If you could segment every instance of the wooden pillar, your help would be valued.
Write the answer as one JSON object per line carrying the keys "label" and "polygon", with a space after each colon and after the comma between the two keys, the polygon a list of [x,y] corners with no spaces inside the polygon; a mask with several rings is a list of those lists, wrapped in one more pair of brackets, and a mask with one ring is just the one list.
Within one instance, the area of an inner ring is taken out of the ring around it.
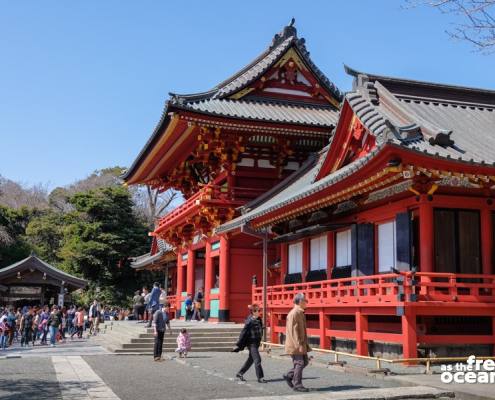
{"label": "wooden pillar", "polygon": [[193,250],[189,248],[188,251],[187,265],[186,276],[186,290],[188,294],[192,294],[193,298],[195,294],[194,281],[195,283],[195,254]]}
{"label": "wooden pillar", "polygon": [[211,256],[211,243],[207,240],[205,251],[205,277],[204,300],[204,308],[205,320],[209,320],[210,310],[210,292],[213,285],[213,260]]}
{"label": "wooden pillar", "polygon": [[363,315],[359,309],[355,314],[356,336],[356,351],[358,355],[368,356],[368,351],[367,340],[364,339],[364,332],[368,332],[368,321],[367,316]]}
{"label": "wooden pillar", "polygon": [[280,284],[284,284],[285,283],[285,279],[288,271],[288,247],[287,243],[282,243],[280,246],[280,250],[281,268],[281,272],[280,277],[281,275],[281,280]]}
{"label": "wooden pillar", "polygon": [[177,273],[176,296],[176,314],[177,318],[180,318],[181,310],[181,303],[182,303],[181,299],[183,288],[183,272],[184,268],[181,264],[182,260],[182,255],[181,250],[182,249],[178,248],[177,253]]}
{"label": "wooden pillar", "polygon": [[270,342],[273,343],[278,343],[278,334],[275,332],[275,328],[278,324],[278,315],[272,310],[270,313]]}
{"label": "wooden pillar", "polygon": [[403,358],[417,358],[417,334],[416,319],[416,315],[414,311],[411,307],[404,307],[404,315],[401,316],[402,322],[402,327],[403,349]]}
{"label": "wooden pillar", "polygon": [[219,295],[219,321],[223,322],[229,320],[229,304],[230,288],[229,279],[230,281],[229,270],[230,244],[228,239],[224,236],[220,236],[219,267],[219,278],[220,282]]}
{"label": "wooden pillar", "polygon": [[306,278],[308,273],[310,269],[310,240],[308,239],[304,239],[302,243],[302,281],[306,283]]}
{"label": "wooden pillar", "polygon": [[427,200],[426,195],[421,195],[419,209],[420,251],[420,272],[434,272],[434,216],[432,203]]}
{"label": "wooden pillar", "polygon": [[331,274],[333,269],[335,265],[335,232],[329,232],[327,236],[327,279],[331,279]]}
{"label": "wooden pillar", "polygon": [[481,240],[482,262],[482,273],[489,275],[493,273],[492,263],[493,251],[492,247],[493,241],[492,211],[486,207],[482,209],[480,214],[481,218]]}
{"label": "wooden pillar", "polygon": [[320,344],[320,348],[329,350],[330,348],[330,338],[326,336],[326,330],[330,328],[330,321],[328,316],[326,316],[323,310],[319,310],[319,326]]}

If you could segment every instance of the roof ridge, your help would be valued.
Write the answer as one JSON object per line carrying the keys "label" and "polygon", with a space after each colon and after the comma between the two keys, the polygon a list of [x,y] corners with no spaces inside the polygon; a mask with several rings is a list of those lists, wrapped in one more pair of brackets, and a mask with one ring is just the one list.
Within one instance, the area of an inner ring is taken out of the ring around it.
{"label": "roof ridge", "polygon": [[313,109],[331,109],[330,105],[324,104],[319,104],[294,102],[286,101],[282,99],[278,99],[266,101],[261,99],[242,99],[220,98],[211,98],[207,99],[203,99],[191,102],[185,105],[204,103],[213,101],[230,103],[239,104],[255,104],[273,106],[281,106],[290,108]]}

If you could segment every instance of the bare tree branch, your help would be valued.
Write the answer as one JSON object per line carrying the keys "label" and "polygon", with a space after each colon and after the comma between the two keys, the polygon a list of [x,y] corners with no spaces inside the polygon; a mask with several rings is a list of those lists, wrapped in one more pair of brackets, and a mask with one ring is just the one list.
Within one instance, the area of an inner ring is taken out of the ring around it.
{"label": "bare tree branch", "polygon": [[427,5],[435,8],[445,14],[451,14],[462,21],[453,23],[453,29],[445,32],[452,38],[470,43],[474,46],[476,50],[485,53],[491,53],[495,51],[495,0],[405,0],[408,4],[413,6],[422,5]]}

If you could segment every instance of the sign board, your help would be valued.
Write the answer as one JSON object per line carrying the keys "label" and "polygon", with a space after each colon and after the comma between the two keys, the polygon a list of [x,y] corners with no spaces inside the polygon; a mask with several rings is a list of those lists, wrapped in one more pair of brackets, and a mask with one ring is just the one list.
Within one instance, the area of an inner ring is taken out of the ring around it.
{"label": "sign board", "polygon": [[58,305],[59,307],[63,307],[64,305],[64,294],[58,294]]}

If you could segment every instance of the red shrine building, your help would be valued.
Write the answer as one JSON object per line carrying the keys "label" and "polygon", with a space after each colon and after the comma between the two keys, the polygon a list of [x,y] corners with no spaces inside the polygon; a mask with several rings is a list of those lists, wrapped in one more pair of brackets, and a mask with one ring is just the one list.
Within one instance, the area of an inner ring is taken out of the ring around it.
{"label": "red shrine building", "polygon": [[163,112],[162,117],[148,142],[124,177],[127,184],[145,184],[161,190],[172,188],[182,192],[185,202],[160,220],[152,235],[174,245],[177,254],[176,303],[179,316],[187,293],[194,294],[199,287],[204,287],[206,315],[212,320],[244,320],[251,297],[252,275],[261,274],[262,253],[256,243],[260,239],[243,233],[236,235],[216,235],[215,228],[239,215],[239,208],[265,194],[284,179],[300,169],[307,159],[327,144],[337,123],[342,94],[324,75],[311,60],[303,39],[297,38],[295,27],[287,26],[282,33],[275,36],[269,48],[249,65],[208,92],[184,95],[172,94]]}
{"label": "red shrine building", "polygon": [[[154,133],[125,176],[126,183],[181,190],[187,200],[159,221],[152,235],[173,245],[176,255],[174,300],[179,317],[186,294],[204,286],[206,313],[210,320],[243,320],[250,302],[262,303],[269,318],[271,342],[283,342],[286,317],[295,294],[302,291],[308,299],[307,315],[309,336],[322,348],[345,349],[362,355],[400,353],[409,358],[419,355],[440,354],[443,347],[450,354],[495,354],[495,283],[493,250],[495,163],[495,91],[467,88],[374,75],[346,68],[353,81],[353,89],[344,96],[316,67],[293,25],[274,37],[271,46],[248,66],[210,91],[192,95],[172,95]],[[262,277],[263,255],[268,259],[267,304],[263,304],[263,291],[251,277]],[[265,255],[260,241],[264,234],[270,238]]]}

